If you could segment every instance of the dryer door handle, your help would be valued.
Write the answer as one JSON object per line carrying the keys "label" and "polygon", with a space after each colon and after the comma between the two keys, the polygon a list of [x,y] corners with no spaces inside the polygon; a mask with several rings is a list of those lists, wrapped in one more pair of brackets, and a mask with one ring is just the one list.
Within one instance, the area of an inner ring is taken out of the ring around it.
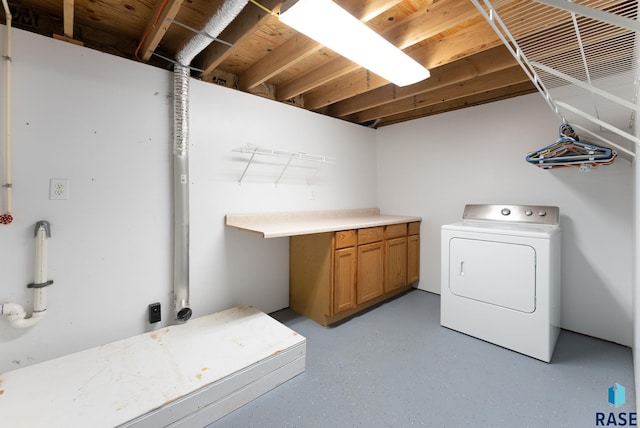
{"label": "dryer door handle", "polygon": [[460,260],[459,263],[459,276],[464,276],[464,260]]}

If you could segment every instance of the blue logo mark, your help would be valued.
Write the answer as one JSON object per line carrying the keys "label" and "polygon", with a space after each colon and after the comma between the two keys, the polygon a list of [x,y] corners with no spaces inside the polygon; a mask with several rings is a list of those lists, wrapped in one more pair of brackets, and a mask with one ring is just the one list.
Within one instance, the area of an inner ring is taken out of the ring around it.
{"label": "blue logo mark", "polygon": [[625,403],[625,388],[621,385],[616,382],[614,386],[611,386],[608,390],[608,402],[613,405],[617,408]]}
{"label": "blue logo mark", "polygon": [[[638,426],[637,419],[637,412],[595,412],[596,426]],[[617,382],[608,389],[608,402],[617,408],[625,404],[625,388]]]}

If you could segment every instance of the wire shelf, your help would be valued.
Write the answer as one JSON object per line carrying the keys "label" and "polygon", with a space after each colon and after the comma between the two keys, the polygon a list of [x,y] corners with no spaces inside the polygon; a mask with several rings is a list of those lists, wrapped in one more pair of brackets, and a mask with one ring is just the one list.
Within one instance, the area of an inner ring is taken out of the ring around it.
{"label": "wire shelf", "polygon": [[583,129],[596,129],[594,135],[634,156],[635,152],[611,142],[603,135],[610,132],[622,138],[623,144],[640,145],[640,140],[634,133],[635,116],[639,110],[638,101],[639,80],[638,71],[638,37],[640,31],[637,0],[471,0],[475,5],[517,60],[550,106],[563,122],[570,122]]}
{"label": "wire shelf", "polygon": [[242,153],[251,155],[239,180],[241,184],[249,167],[253,161],[256,155],[279,157],[288,159],[275,183],[277,185],[281,180],[293,160],[309,161],[330,164],[336,164],[336,159],[332,157],[301,152],[293,152],[261,147],[250,144],[231,150],[234,152]]}

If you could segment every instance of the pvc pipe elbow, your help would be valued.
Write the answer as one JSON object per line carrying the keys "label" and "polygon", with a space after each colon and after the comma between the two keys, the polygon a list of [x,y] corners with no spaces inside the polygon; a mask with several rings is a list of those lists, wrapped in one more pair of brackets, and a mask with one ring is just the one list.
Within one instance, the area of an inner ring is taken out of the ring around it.
{"label": "pvc pipe elbow", "polygon": [[26,318],[26,313],[20,304],[13,303],[0,304],[0,314],[7,316],[7,319],[12,327],[17,328],[27,328],[36,324],[42,320],[46,314],[46,310],[34,312],[30,318]]}
{"label": "pvc pipe elbow", "polygon": [[30,318],[23,318],[25,317],[14,319],[9,318],[9,321],[12,327],[17,328],[28,328],[36,324],[41,321],[45,317],[46,311],[40,312],[34,312]]}
{"label": "pvc pipe elbow", "polygon": [[0,314],[7,316],[9,320],[23,318],[26,316],[26,312],[21,305],[14,303],[5,303],[0,305]]}

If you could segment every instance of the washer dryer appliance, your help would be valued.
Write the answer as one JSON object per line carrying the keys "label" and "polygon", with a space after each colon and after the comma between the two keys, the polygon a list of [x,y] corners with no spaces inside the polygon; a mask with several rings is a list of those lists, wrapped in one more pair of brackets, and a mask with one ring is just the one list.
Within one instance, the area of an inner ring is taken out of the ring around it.
{"label": "washer dryer appliance", "polygon": [[546,362],[550,362],[560,330],[560,308],[561,238],[558,207],[513,205],[465,205],[462,222],[441,226],[441,325]]}

